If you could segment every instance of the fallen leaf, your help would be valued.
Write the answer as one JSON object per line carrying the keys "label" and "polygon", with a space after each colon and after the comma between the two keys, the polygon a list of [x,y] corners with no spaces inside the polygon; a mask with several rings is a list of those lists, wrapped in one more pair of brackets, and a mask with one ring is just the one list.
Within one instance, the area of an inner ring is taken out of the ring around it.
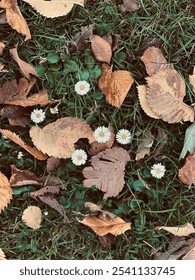
{"label": "fallen leaf", "polygon": [[183,260],[195,260],[195,244],[194,242],[193,247],[182,259]]}
{"label": "fallen leaf", "polygon": [[1,63],[0,63],[0,73],[7,73],[8,71],[5,67],[4,69],[5,65]]}
{"label": "fallen leaf", "polygon": [[154,156],[153,156],[155,160],[161,160],[165,157],[164,156],[160,156],[161,152],[161,151],[167,143],[168,141],[167,133],[165,131],[158,127],[158,132],[157,136],[158,144],[157,148],[155,150]]}
{"label": "fallen leaf", "polygon": [[154,136],[152,134],[150,129],[146,130],[141,136],[141,137],[138,138],[137,143],[138,141],[138,146],[136,154],[136,156],[135,160],[137,161],[144,158],[145,156],[150,154],[150,148],[152,147],[154,140]]}
{"label": "fallen leaf", "polygon": [[28,145],[16,134],[15,133],[8,130],[2,129],[0,129],[0,132],[14,142],[27,151],[32,155],[39,160],[45,160],[49,157],[43,153],[35,148]]}
{"label": "fallen leaf", "polygon": [[[178,74],[176,70],[172,69],[159,70],[156,74],[146,78],[147,82],[146,95],[147,100],[151,110],[163,120],[169,123],[176,123],[182,121],[189,121],[194,122],[194,109],[183,102],[183,99],[186,94],[185,89],[185,82],[183,78]],[[147,107],[143,107],[144,110],[147,114]],[[143,106],[143,104],[140,105]]]}
{"label": "fallen leaf", "polygon": [[37,229],[41,227],[40,226],[42,221],[42,213],[40,208],[36,206],[30,206],[24,210],[22,217],[22,221],[29,227],[33,229]]}
{"label": "fallen leaf", "polygon": [[188,151],[189,152],[191,153],[189,154],[193,154],[195,150],[195,122],[191,124],[187,129],[185,133],[185,136],[183,148],[181,152],[179,160],[180,159],[181,159],[185,157]]}
{"label": "fallen leaf", "polygon": [[178,176],[179,178],[184,184],[189,185],[195,185],[195,153],[192,155],[188,155],[186,158],[184,166],[180,169],[179,168],[179,172]]}
{"label": "fallen leaf", "polygon": [[130,89],[133,82],[131,75],[128,71],[122,70],[117,70],[113,72],[111,70],[109,66],[109,65],[103,63],[102,66],[103,73],[99,79],[98,81],[98,85],[100,89],[106,97],[106,100],[113,106],[120,108],[127,94]]}
{"label": "fallen leaf", "polygon": [[99,189],[104,192],[104,199],[111,197],[117,196],[123,188],[125,183],[124,178],[124,172],[126,163],[130,160],[130,156],[127,151],[122,148],[116,147],[111,148],[113,149],[108,149],[96,155],[91,158],[91,166],[83,168],[83,174],[86,179],[85,179],[83,183],[85,187],[90,187],[94,185]]}
{"label": "fallen leaf", "polygon": [[10,202],[12,198],[12,192],[10,184],[6,176],[0,171],[0,214],[4,208],[7,207],[7,206]]}
{"label": "fallen leaf", "polygon": [[101,236],[98,235],[98,240],[99,238],[100,244],[101,244],[103,248],[108,248],[109,246],[114,244],[115,240],[115,236],[112,234],[108,233],[108,234]]}
{"label": "fallen leaf", "polygon": [[51,172],[55,170],[60,164],[60,159],[58,158],[53,157],[49,157],[47,160],[47,164],[46,166],[47,172]]}
{"label": "fallen leaf", "polygon": [[187,236],[193,233],[195,233],[195,230],[192,224],[188,223],[183,225],[173,227],[159,226],[155,227],[155,230],[159,230],[163,229],[171,233],[176,236]]}
{"label": "fallen leaf", "polygon": [[80,119],[76,117],[64,117],[66,118],[61,118],[54,122],[47,125],[42,129],[36,126],[32,127],[30,130],[30,135],[34,144],[40,151],[56,158],[70,158],[75,149],[74,148],[74,144],[81,138],[88,138],[90,143],[94,142],[93,132],[90,127],[85,121]]}
{"label": "fallen leaf", "polygon": [[121,234],[130,229],[131,229],[131,223],[128,223],[119,217],[111,218],[107,216],[103,218],[98,217],[94,216],[87,216],[81,221],[79,222],[91,228],[92,228],[95,233],[100,236],[103,236],[109,233],[114,234],[112,235],[117,236]]}
{"label": "fallen leaf", "polygon": [[154,75],[154,74],[160,70],[169,69],[173,69],[173,66],[169,64],[163,55],[161,50],[160,49],[153,46],[151,47],[150,47],[146,50],[141,58],[145,65],[147,74],[150,76]]}
{"label": "fallen leaf", "polygon": [[132,12],[138,10],[139,10],[140,6],[138,2],[137,1],[129,0],[123,0],[123,4],[121,5],[119,5],[119,7],[122,12],[126,12],[127,11]]}
{"label": "fallen leaf", "polygon": [[45,105],[49,103],[47,92],[46,90],[39,91],[39,92],[28,97],[27,96],[35,82],[35,80],[31,80],[30,82],[24,78],[21,78],[17,84],[17,80],[13,80],[9,82],[5,82],[0,90],[0,104],[18,105],[24,107],[32,106],[37,105]]}
{"label": "fallen leaf", "polygon": [[[109,216],[107,217],[111,218],[115,218],[116,216],[116,215],[112,213],[101,209],[101,206],[98,205],[90,202],[85,202],[84,206],[90,209],[90,211],[95,212],[99,212],[101,213],[101,217]],[[99,216],[100,218],[100,215]]]}
{"label": "fallen leaf", "polygon": [[109,131],[110,129],[111,134],[110,138],[107,142],[103,143],[100,143],[96,141],[92,142],[91,145],[89,152],[90,155],[97,155],[98,153],[103,151],[107,149],[112,147],[115,139],[115,135],[114,131],[112,127],[108,127]]}
{"label": "fallen leaf", "polygon": [[2,56],[3,52],[4,47],[5,49],[5,44],[1,42],[0,43],[0,56]]}
{"label": "fallen leaf", "polygon": [[119,42],[121,38],[120,35],[113,35],[107,34],[109,35],[106,35],[102,37],[110,46],[113,52],[114,51],[118,48],[118,46]]}
{"label": "fallen leaf", "polygon": [[84,0],[57,0],[59,1],[53,0],[47,1],[47,4],[45,0],[24,0],[22,1],[26,2],[31,5],[34,9],[42,15],[48,18],[53,18],[63,16],[70,12],[73,7],[74,4],[77,4],[83,6],[84,4]]}
{"label": "fallen leaf", "polygon": [[82,52],[87,48],[88,48],[87,42],[85,41],[89,40],[89,39],[93,34],[93,32],[94,24],[92,24],[88,26],[81,27],[81,32],[79,36],[76,40],[76,41],[71,48],[70,48],[72,52],[77,51],[75,50]]}
{"label": "fallen leaf", "polygon": [[6,259],[4,251],[0,248],[0,260],[6,260]]}
{"label": "fallen leaf", "polygon": [[191,75],[189,75],[189,80],[193,88],[194,94],[195,92],[195,67],[194,65],[193,74]]}
{"label": "fallen leaf", "polygon": [[22,74],[29,80],[31,80],[30,74],[32,74],[36,76],[38,76],[38,74],[34,67],[28,63],[21,59],[20,58],[18,55],[18,53],[17,48],[12,48],[14,49],[10,49],[9,51],[11,55],[14,60],[18,65]]}
{"label": "fallen leaf", "polygon": [[20,11],[17,4],[17,0],[1,0],[0,3],[0,8],[2,8],[6,10],[6,16],[8,24],[15,30],[19,33],[20,33],[26,36],[25,38],[25,42],[26,41],[32,38],[31,37],[30,31],[27,24]]}
{"label": "fallen leaf", "polygon": [[3,10],[1,11],[0,12],[0,24],[7,24],[6,12]]}
{"label": "fallen leaf", "polygon": [[19,126],[24,127],[31,122],[31,120],[29,116],[31,110],[28,108],[24,108],[20,106],[11,105],[7,105],[0,109],[0,115],[2,119],[7,117],[10,124],[10,125],[15,126]]}
{"label": "fallen leaf", "polygon": [[98,35],[94,35],[90,37],[92,51],[96,59],[101,62],[105,62],[109,64],[112,56],[112,51],[109,43],[99,36]]}

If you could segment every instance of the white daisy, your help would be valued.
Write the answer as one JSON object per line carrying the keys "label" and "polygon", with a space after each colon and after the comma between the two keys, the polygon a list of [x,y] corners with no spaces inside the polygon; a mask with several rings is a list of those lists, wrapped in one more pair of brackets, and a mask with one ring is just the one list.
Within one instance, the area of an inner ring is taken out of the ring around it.
{"label": "white daisy", "polygon": [[23,153],[20,151],[19,150],[17,157],[17,159],[21,160],[23,156]]}
{"label": "white daisy", "polygon": [[84,95],[87,94],[90,89],[90,84],[88,82],[84,81],[80,81],[75,84],[75,89],[76,93],[80,95]]}
{"label": "white daisy", "polygon": [[31,120],[35,123],[39,123],[44,121],[45,117],[45,112],[41,109],[34,109],[31,113]]}
{"label": "white daisy", "polygon": [[85,151],[81,149],[78,149],[74,151],[71,157],[72,162],[76,165],[78,166],[81,165],[85,164],[85,163],[87,159],[87,155]]}
{"label": "white daisy", "polygon": [[95,130],[93,134],[95,139],[98,143],[103,143],[107,142],[110,138],[111,137],[111,133],[109,129],[107,127],[101,126],[99,127]]}
{"label": "white daisy", "polygon": [[159,179],[163,177],[164,175],[166,170],[164,165],[160,164],[162,163],[156,163],[158,164],[154,164],[151,168],[151,169],[150,173],[152,174],[152,176]]}
{"label": "white daisy", "polygon": [[56,106],[52,108],[50,108],[51,115],[52,114],[58,114],[58,107]]}
{"label": "white daisy", "polygon": [[131,135],[130,131],[125,129],[120,129],[116,135],[116,140],[121,144],[126,144],[130,143]]}

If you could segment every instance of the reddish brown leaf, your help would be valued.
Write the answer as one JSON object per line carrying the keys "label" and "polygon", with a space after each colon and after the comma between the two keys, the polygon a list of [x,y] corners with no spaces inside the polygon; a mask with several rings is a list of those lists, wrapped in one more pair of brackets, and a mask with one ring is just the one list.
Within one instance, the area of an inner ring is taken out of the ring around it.
{"label": "reddish brown leaf", "polygon": [[51,172],[55,170],[60,164],[60,159],[58,158],[53,157],[49,157],[47,160],[47,166],[46,164],[47,172]]}
{"label": "reddish brown leaf", "polygon": [[179,178],[184,184],[189,185],[195,185],[195,153],[192,155],[188,155],[186,158],[184,166],[180,169],[179,170],[179,175],[178,173]]}
{"label": "reddish brown leaf", "polygon": [[99,79],[98,84],[100,89],[106,97],[106,100],[113,106],[120,108],[127,94],[130,89],[133,82],[131,75],[128,71],[123,70],[119,70],[112,72],[108,64],[102,64],[102,67],[103,73]]}
{"label": "reddish brown leaf", "polygon": [[1,115],[2,119],[7,117],[10,124],[10,125],[15,126],[19,126],[24,127],[28,124],[31,122],[29,121],[31,121],[29,116],[30,110],[29,108],[24,108],[20,106],[10,105],[6,105],[8,106],[4,106],[0,111],[0,117]]}
{"label": "reddish brown leaf", "polygon": [[109,43],[99,36],[98,35],[94,35],[90,37],[92,51],[96,59],[101,62],[105,62],[109,64],[111,59],[112,53],[111,47],[110,47]]}

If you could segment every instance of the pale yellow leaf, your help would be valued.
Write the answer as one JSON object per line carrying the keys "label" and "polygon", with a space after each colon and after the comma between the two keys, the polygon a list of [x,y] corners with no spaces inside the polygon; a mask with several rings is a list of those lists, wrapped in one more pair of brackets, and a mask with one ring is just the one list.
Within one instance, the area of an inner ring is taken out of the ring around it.
{"label": "pale yellow leaf", "polygon": [[37,229],[41,227],[40,226],[42,221],[42,213],[40,208],[36,206],[30,206],[24,210],[22,217],[22,221],[29,227],[33,229]]}
{"label": "pale yellow leaf", "polygon": [[12,190],[9,182],[6,176],[0,171],[0,214],[2,210],[4,210],[5,206],[6,208],[7,206],[10,202],[12,198]]}
{"label": "pale yellow leaf", "polygon": [[188,223],[183,225],[173,227],[159,226],[158,226],[154,229],[157,230],[163,229],[171,233],[176,236],[187,236],[193,233],[195,233],[195,229],[192,224]]}
{"label": "pale yellow leaf", "polygon": [[0,260],[6,260],[6,259],[4,251],[0,248]]}

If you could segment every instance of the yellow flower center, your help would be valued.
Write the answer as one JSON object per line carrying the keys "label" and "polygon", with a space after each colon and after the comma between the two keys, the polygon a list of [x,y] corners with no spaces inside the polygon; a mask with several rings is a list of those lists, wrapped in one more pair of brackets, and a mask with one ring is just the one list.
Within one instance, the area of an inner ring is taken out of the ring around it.
{"label": "yellow flower center", "polygon": [[82,160],[83,159],[81,155],[78,155],[77,158],[77,160]]}
{"label": "yellow flower center", "polygon": [[127,137],[127,135],[126,134],[122,134],[121,137],[121,138],[125,140]]}
{"label": "yellow flower center", "polygon": [[100,137],[104,137],[105,136],[105,132],[101,131],[100,130],[99,135]]}
{"label": "yellow flower center", "polygon": [[36,115],[36,119],[37,117],[39,119],[41,116],[40,112],[39,114],[38,112]]}
{"label": "yellow flower center", "polygon": [[158,175],[161,171],[161,169],[160,168],[156,168],[156,172]]}
{"label": "yellow flower center", "polygon": [[79,89],[80,87],[80,90],[84,90],[85,89],[85,85],[80,85]]}

